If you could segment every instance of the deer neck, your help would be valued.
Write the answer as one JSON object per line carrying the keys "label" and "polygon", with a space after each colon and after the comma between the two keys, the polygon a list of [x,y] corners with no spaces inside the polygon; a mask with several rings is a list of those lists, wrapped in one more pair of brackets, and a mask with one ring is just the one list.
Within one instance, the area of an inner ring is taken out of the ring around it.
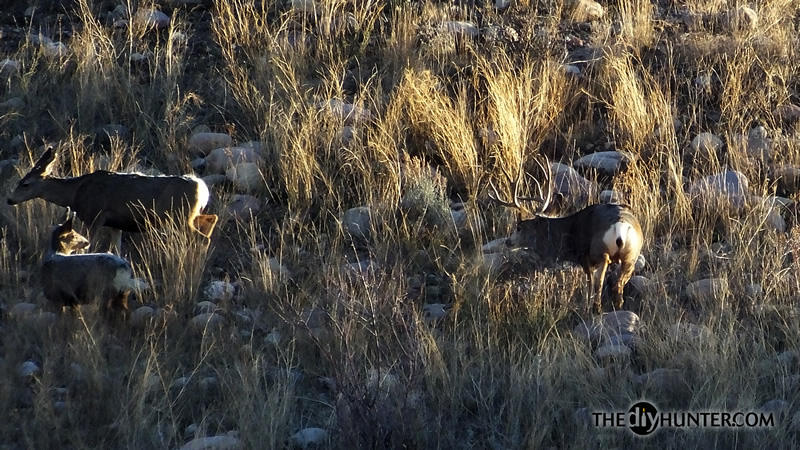
{"label": "deer neck", "polygon": [[51,203],[64,207],[70,207],[74,209],[76,204],[76,194],[83,181],[83,177],[65,178],[54,178],[50,177],[43,180],[44,188],[42,192],[41,198]]}

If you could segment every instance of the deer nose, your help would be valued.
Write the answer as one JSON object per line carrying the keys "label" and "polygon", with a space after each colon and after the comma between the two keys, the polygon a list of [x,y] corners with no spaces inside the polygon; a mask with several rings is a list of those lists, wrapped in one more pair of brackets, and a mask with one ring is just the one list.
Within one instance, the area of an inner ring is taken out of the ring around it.
{"label": "deer nose", "polygon": [[11,205],[15,205],[15,202],[11,200],[13,199],[8,198],[7,200],[7,204]]}

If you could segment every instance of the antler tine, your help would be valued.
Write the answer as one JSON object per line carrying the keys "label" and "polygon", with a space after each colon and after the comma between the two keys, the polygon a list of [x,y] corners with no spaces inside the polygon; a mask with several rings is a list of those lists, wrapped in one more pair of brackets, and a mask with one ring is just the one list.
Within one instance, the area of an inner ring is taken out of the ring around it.
{"label": "antler tine", "polygon": [[546,194],[542,189],[542,184],[536,181],[539,197],[538,199],[541,203],[539,212],[544,212],[548,207],[552,197],[552,172],[550,164],[547,158],[544,158],[544,164],[538,158],[534,160],[545,176],[544,183]]}
{"label": "antler tine", "polygon": [[490,185],[494,194],[489,193],[489,198],[494,201],[503,206],[512,207],[519,209],[523,209],[519,202],[518,192],[519,194],[519,183],[522,177],[523,170],[521,164],[516,179],[512,179],[508,172],[503,167],[502,170],[509,182],[512,192],[512,201],[501,200],[497,189],[493,181],[490,178]]}

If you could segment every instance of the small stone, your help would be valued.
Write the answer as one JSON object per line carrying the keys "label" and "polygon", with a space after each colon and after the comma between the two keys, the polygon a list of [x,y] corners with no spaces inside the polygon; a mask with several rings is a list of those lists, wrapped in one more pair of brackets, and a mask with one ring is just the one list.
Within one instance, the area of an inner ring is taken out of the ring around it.
{"label": "small stone", "polygon": [[[233,297],[235,293],[235,287],[230,282],[219,280],[210,282],[204,292],[207,298],[212,302],[217,302],[215,303],[230,301]],[[216,305],[214,305],[215,309]]]}
{"label": "small stone", "polygon": [[511,6],[512,2],[511,0],[495,0],[494,7],[498,10],[502,11],[507,9]]}
{"label": "small stone", "polygon": [[632,351],[630,347],[616,343],[614,344],[607,344],[600,347],[594,352],[594,357],[599,361],[628,359],[631,355]]}
{"label": "small stone", "polygon": [[755,284],[749,284],[746,288],[746,293],[749,297],[754,298],[759,298],[763,295],[764,291],[762,286],[760,285],[762,284],[753,283]]}
{"label": "small stone", "polygon": [[231,136],[222,133],[200,132],[192,135],[188,142],[188,149],[191,154],[203,156],[215,149],[223,147],[229,147],[233,146],[233,140]]}
{"label": "small stone", "polygon": [[598,2],[591,0],[575,0],[571,16],[572,20],[576,22],[592,22],[600,20],[605,14],[605,10]]}
{"label": "small stone", "polygon": [[644,270],[646,268],[647,264],[646,258],[644,256],[640,254],[640,256],[639,254],[635,263],[634,269],[636,272],[640,272]]}
{"label": "small stone", "polygon": [[9,78],[15,76],[19,74],[21,65],[18,61],[6,58],[0,61],[0,78]]}
{"label": "small stone", "polygon": [[306,448],[315,445],[321,445],[327,439],[328,433],[327,431],[321,428],[316,428],[312,427],[303,429],[292,435],[288,439],[290,445],[295,447]]}
{"label": "small stone", "polygon": [[696,301],[717,299],[724,295],[728,292],[728,284],[726,279],[722,278],[709,278],[705,279],[699,280],[688,285],[686,291],[687,295],[692,299]]}
{"label": "small stone", "polygon": [[22,302],[13,306],[9,311],[9,315],[12,317],[21,317],[28,316],[36,312],[39,307],[35,304],[26,302]]}
{"label": "small stone", "polygon": [[337,99],[333,99],[323,103],[317,104],[321,111],[326,112],[338,118],[343,121],[344,125],[349,126],[363,122],[368,122],[373,120],[373,116],[371,112],[364,108],[349,104]]}
{"label": "small stone", "polygon": [[211,313],[216,312],[218,308],[216,304],[210,301],[200,301],[196,306],[194,310],[195,315],[196,314]]}
{"label": "small stone", "polygon": [[61,59],[67,57],[69,53],[69,49],[64,43],[60,42],[51,42],[43,45],[43,51],[46,57],[53,59]]}
{"label": "small stone", "polygon": [[448,305],[443,304],[439,303],[433,303],[429,304],[425,304],[423,307],[423,312],[424,318],[428,321],[438,321],[442,319],[447,316]]}
{"label": "small stone", "polygon": [[616,191],[612,190],[602,190],[599,195],[599,203],[616,204],[620,204],[624,203],[622,194]]}
{"label": "small stone", "polygon": [[265,181],[257,163],[240,163],[226,171],[226,176],[240,192],[252,192],[261,187],[265,187]]}
{"label": "small stone", "polygon": [[224,319],[221,315],[214,313],[202,313],[204,314],[199,314],[192,318],[190,322],[190,326],[196,333],[205,333],[207,329],[209,331],[220,329],[224,323]]}
{"label": "small stone", "polygon": [[584,341],[597,342],[614,335],[632,334],[636,334],[640,326],[640,321],[639,316],[632,312],[628,311],[613,311],[615,312],[605,313],[598,318],[595,318],[592,324],[583,323],[577,326],[573,331],[576,336]]}
{"label": "small stone", "polygon": [[225,211],[235,219],[243,221],[248,221],[258,214],[263,206],[263,203],[257,198],[250,195],[238,194],[233,196],[232,200],[226,207]]}
{"label": "small stone", "polygon": [[707,159],[711,157],[716,158],[723,145],[723,141],[713,133],[705,132],[697,135],[692,141],[690,147],[693,157],[698,158]]}
{"label": "small stone", "polygon": [[717,18],[718,23],[724,27],[730,32],[743,31],[752,31],[756,29],[758,24],[758,16],[754,10],[747,6],[741,6],[719,14]]}
{"label": "small stone", "polygon": [[482,253],[496,253],[505,251],[509,248],[507,244],[508,238],[500,238],[491,241],[487,243],[482,246]]}
{"label": "small stone", "polygon": [[342,218],[342,224],[345,231],[354,238],[369,240],[371,234],[371,230],[370,226],[371,222],[371,212],[369,206],[362,206],[349,209],[345,212]]}
{"label": "small stone", "polygon": [[633,289],[637,295],[642,295],[653,285],[652,281],[648,278],[644,276],[638,275],[632,276],[627,285]]}
{"label": "small stone", "polygon": [[39,367],[35,362],[31,361],[26,361],[20,365],[17,372],[21,378],[32,378],[38,375],[42,371]]}
{"label": "small stone", "polygon": [[773,112],[773,114],[779,121],[791,123],[798,121],[800,118],[800,106],[792,104],[788,104],[786,105],[782,105],[776,108]]}
{"label": "small stone", "polygon": [[474,23],[466,21],[446,21],[442,23],[441,29],[453,35],[467,37],[473,39],[477,39],[480,34],[480,30]]}
{"label": "small stone", "polygon": [[242,163],[259,163],[262,159],[259,149],[242,146],[233,147],[223,147],[212,150],[205,158],[206,169],[209,173],[222,174]]}
{"label": "small stone", "polygon": [[749,197],[749,183],[747,177],[739,171],[728,170],[722,173],[707,176],[696,181],[689,187],[688,192],[692,197],[692,201],[695,207],[707,209],[718,208],[730,208],[739,209],[745,206]]}
{"label": "small stone", "polygon": [[166,28],[170,25],[170,17],[161,11],[149,9],[140,9],[136,15],[136,22],[147,28],[152,28],[159,30]]}
{"label": "small stone", "polygon": [[591,169],[596,170],[610,176],[615,175],[625,170],[630,163],[632,158],[630,156],[618,151],[600,151],[584,156],[573,162],[572,166],[578,169],[587,170]]}
{"label": "small stone", "polygon": [[237,450],[245,448],[243,444],[238,438],[228,435],[217,435],[219,436],[204,437],[191,440],[181,447],[180,450]]}
{"label": "small stone", "polygon": [[228,180],[227,176],[223,174],[210,174],[212,175],[207,175],[201,178],[208,187],[217,186],[221,185],[227,182]]}
{"label": "small stone", "polygon": [[132,312],[130,316],[130,325],[135,328],[142,328],[144,327],[155,318],[155,312],[154,308],[147,306],[141,306]]}

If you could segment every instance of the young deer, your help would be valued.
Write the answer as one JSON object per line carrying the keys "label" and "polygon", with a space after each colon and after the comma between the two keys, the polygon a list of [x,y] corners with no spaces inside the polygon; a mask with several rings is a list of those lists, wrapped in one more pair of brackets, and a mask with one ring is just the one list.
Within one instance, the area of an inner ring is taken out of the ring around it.
{"label": "young deer", "polygon": [[519,198],[518,193],[523,171],[521,166],[515,181],[506,173],[511,185],[513,197],[512,201],[501,200],[494,183],[490,182],[493,192],[488,197],[499,204],[523,210],[519,200],[535,200],[541,203],[533,218],[525,220],[519,219],[514,233],[505,241],[508,247],[525,247],[533,249],[541,259],[543,265],[548,266],[564,261],[580,265],[588,277],[588,299],[597,314],[602,313],[601,297],[606,268],[613,262],[621,263],[620,275],[614,290],[615,309],[621,309],[623,305],[623,289],[631,277],[643,244],[643,234],[639,222],[627,205],[615,204],[594,204],[566,217],[547,217],[542,214],[549,204],[552,193],[551,184],[552,176],[549,163],[536,161],[545,174],[544,184],[547,194],[542,196],[542,185],[538,186],[540,198]]}
{"label": "young deer", "polygon": [[204,181],[192,176],[151,176],[135,173],[116,173],[102,170],[71,178],[59,178],[50,176],[57,155],[51,146],[45,152],[29,172],[18,183],[6,202],[12,205],[37,198],[74,210],[82,221],[90,226],[90,237],[95,237],[98,230],[103,226],[115,229],[115,239],[119,249],[120,231],[142,232],[147,224],[157,225],[169,216],[178,220],[190,229],[198,232],[209,239],[217,220],[217,216],[199,214],[208,201],[209,191]]}
{"label": "young deer", "polygon": [[65,221],[61,224],[54,226],[51,235],[49,246],[43,260],[41,271],[42,284],[45,296],[52,305],[61,308],[68,307],[74,310],[80,305],[101,301],[103,310],[110,317],[112,313],[120,313],[127,319],[128,308],[127,303],[130,291],[139,288],[145,288],[147,283],[133,278],[131,265],[125,260],[115,255],[107,253],[73,254],[75,250],[86,249],[90,241],[72,229],[74,215],[68,208]]}

